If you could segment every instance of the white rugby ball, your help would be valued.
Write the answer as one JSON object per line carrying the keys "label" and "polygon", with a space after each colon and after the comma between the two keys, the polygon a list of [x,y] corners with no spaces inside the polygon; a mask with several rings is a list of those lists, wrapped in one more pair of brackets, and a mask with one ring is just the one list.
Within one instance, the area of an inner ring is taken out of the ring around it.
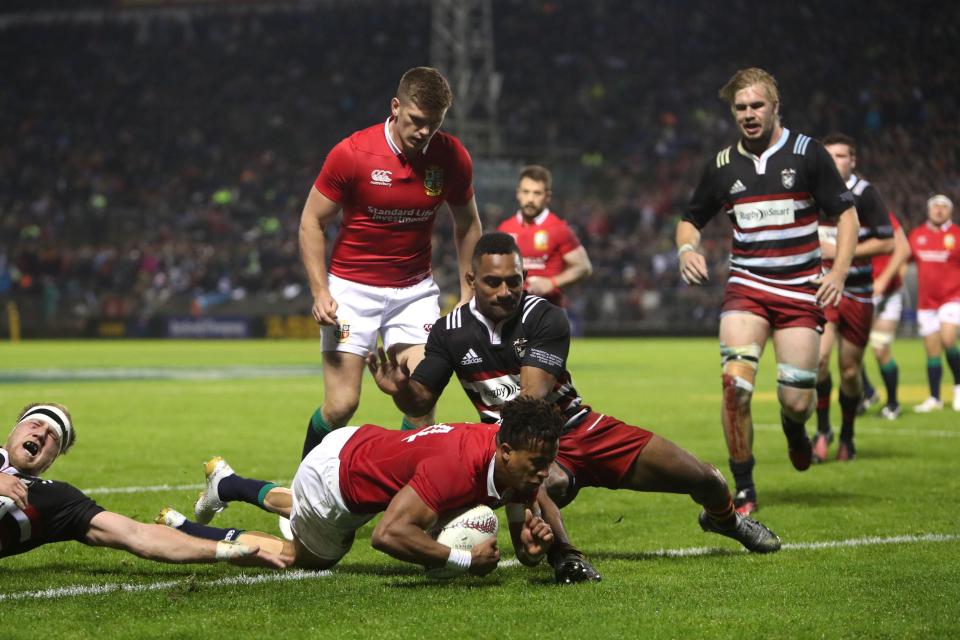
{"label": "white rugby ball", "polygon": [[[477,544],[488,540],[497,538],[499,523],[497,516],[490,507],[483,505],[478,505],[471,508],[450,514],[437,523],[428,533],[438,542],[453,549],[470,550]],[[450,579],[466,572],[463,570],[444,567],[428,568],[426,572],[428,577],[436,579]]]}

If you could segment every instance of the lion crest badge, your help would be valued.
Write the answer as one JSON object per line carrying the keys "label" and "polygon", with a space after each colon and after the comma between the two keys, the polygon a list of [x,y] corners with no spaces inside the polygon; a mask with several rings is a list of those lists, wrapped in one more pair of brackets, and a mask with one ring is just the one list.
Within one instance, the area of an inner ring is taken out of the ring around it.
{"label": "lion crest badge", "polygon": [[433,197],[438,197],[443,193],[444,181],[443,169],[436,165],[431,165],[425,170],[424,185],[426,195]]}

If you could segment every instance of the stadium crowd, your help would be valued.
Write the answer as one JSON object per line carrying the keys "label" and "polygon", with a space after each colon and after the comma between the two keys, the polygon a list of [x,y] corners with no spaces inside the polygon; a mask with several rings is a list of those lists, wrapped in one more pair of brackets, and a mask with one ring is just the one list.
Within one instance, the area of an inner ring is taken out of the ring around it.
{"label": "stadium crowd", "polygon": [[[395,29],[395,12],[410,9],[406,3],[386,4],[377,10],[346,4],[311,8],[203,14],[186,20],[158,15],[148,19],[5,25],[0,43],[7,89],[0,96],[0,220],[0,299],[13,297],[51,329],[80,327],[91,318],[148,318],[154,315],[267,309],[308,312],[311,300],[299,262],[296,237],[302,203],[328,149],[343,135],[385,114],[395,80],[407,66],[429,62],[430,29]],[[818,136],[839,129],[859,139],[859,169],[881,189],[888,204],[912,228],[924,219],[926,198],[936,191],[960,196],[957,57],[944,54],[958,38],[959,7],[926,2],[906,13],[892,0],[881,0],[865,12],[855,5],[817,0],[798,6],[758,6],[739,0],[721,14],[694,0],[654,5],[617,1],[582,3],[513,0],[496,3],[494,32],[503,85],[499,119],[509,158],[552,166],[557,176],[552,207],[575,227],[594,264],[592,280],[570,296],[573,313],[599,329],[630,326],[698,328],[712,332],[729,248],[721,224],[713,224],[704,238],[714,287],[683,288],[677,274],[673,232],[705,157],[736,137],[729,117],[716,95],[719,81],[737,68],[758,65],[771,69],[782,83],[784,125]],[[447,216],[438,218],[434,276],[445,291],[456,292],[457,271]],[[478,182],[478,199],[487,230],[514,211],[515,203],[487,201]],[[931,24],[925,5],[947,14]],[[762,38],[733,37],[750,29],[762,30]]]}

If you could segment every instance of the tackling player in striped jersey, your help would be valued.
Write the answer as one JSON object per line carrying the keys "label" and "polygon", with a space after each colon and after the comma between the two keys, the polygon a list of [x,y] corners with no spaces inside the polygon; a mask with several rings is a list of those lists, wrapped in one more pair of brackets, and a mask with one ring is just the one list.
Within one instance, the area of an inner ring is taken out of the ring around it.
{"label": "tackling player in striped jersey", "polygon": [[[836,132],[825,137],[822,142],[834,161],[841,176],[853,194],[860,226],[858,243],[839,306],[824,309],[827,322],[820,344],[820,355],[817,385],[817,432],[813,447],[814,461],[825,462],[833,435],[829,416],[832,382],[829,366],[830,355],[836,342],[840,377],[839,400],[842,416],[841,430],[836,457],[837,461],[849,461],[855,456],[854,438],[854,423],[863,393],[861,369],[873,319],[873,285],[872,256],[891,254],[894,249],[893,228],[889,221],[887,208],[874,185],[853,173],[856,166],[856,144],[851,137]],[[830,220],[823,220],[819,229],[824,272],[828,271],[836,250],[836,228]]]}
{"label": "tackling player in striped jersey", "polygon": [[[778,396],[790,459],[797,471],[809,468],[813,451],[804,424],[814,410],[818,348],[824,320],[821,308],[838,305],[857,241],[858,226],[853,197],[821,143],[781,126],[779,94],[775,78],[761,68],[739,70],[720,91],[719,96],[730,105],[741,139],[709,159],[676,234],[681,278],[689,284],[702,284],[710,279],[705,258],[698,250],[702,228],[722,209],[727,213],[733,226],[733,246],[720,323],[723,401],[722,422],[737,490],[735,502],[740,513],[750,513],[758,507],[753,472],[751,400],[758,363],[767,339],[772,337],[778,365]],[[832,271],[820,276],[821,253],[818,236],[818,215],[821,210],[837,220],[837,250]]]}

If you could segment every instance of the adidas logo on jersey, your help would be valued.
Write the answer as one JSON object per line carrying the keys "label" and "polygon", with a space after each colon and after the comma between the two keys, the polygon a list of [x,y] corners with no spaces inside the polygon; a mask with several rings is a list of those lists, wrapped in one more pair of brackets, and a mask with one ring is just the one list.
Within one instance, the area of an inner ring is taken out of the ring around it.
{"label": "adidas logo on jersey", "polygon": [[461,361],[461,365],[466,365],[479,364],[483,362],[482,357],[480,357],[471,347],[464,355]]}
{"label": "adidas logo on jersey", "polygon": [[733,195],[747,190],[745,186],[739,179],[730,187],[729,194]]}
{"label": "adidas logo on jersey", "polygon": [[392,172],[387,170],[378,169],[371,171],[371,184],[385,186],[392,186]]}

